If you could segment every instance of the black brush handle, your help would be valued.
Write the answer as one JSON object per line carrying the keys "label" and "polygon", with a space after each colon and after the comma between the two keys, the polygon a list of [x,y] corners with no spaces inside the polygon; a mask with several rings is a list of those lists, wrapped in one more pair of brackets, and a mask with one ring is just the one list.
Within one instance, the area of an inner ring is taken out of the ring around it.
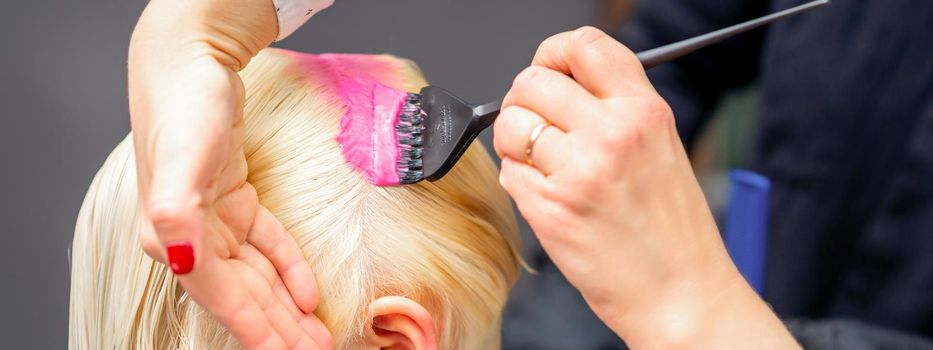
{"label": "black brush handle", "polygon": [[830,0],[817,0],[811,2],[742,23],[725,28],[709,33],[638,53],[637,56],[643,65],[645,69],[649,69],[657,65],[668,62],[707,46],[716,43],[733,36],[762,26],[783,18],[829,4]]}
{"label": "black brush handle", "polygon": [[475,123],[483,129],[484,129],[492,125],[495,121],[501,110],[502,101],[501,99],[487,104],[477,106],[473,108]]}

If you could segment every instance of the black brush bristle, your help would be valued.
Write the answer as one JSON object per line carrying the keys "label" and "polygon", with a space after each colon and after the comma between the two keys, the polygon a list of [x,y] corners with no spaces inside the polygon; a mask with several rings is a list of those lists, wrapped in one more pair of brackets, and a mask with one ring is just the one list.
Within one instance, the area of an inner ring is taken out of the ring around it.
{"label": "black brush bristle", "polygon": [[450,171],[479,133],[494,122],[500,106],[499,102],[480,106],[473,105],[462,100],[445,90],[434,86],[428,86],[421,90],[420,94],[410,94],[403,108],[396,128],[401,152],[398,167],[399,176],[402,184],[411,184],[423,180],[436,181]]}
{"label": "black brush bristle", "polygon": [[423,141],[422,134],[424,129],[423,122],[424,118],[422,108],[422,99],[420,94],[409,93],[400,113],[399,119],[396,129],[398,137],[400,156],[397,165],[398,176],[401,184],[410,184],[418,182],[424,178],[423,167]]}

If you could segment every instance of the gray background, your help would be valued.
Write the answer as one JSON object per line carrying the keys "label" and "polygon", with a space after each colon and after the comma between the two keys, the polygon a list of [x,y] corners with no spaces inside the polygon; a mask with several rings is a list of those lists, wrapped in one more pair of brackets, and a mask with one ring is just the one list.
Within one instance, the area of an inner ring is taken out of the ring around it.
{"label": "gray background", "polygon": [[[0,188],[0,274],[0,349],[54,349],[66,347],[69,279],[66,254],[78,209],[90,180],[106,156],[128,130],[125,57],[131,31],[145,1],[125,1],[6,0],[0,8]],[[433,84],[444,86],[475,102],[499,98],[508,88],[514,75],[528,63],[538,43],[549,35],[593,22],[595,6],[590,0],[337,0],[336,6],[317,16],[294,36],[276,46],[311,52],[391,53],[417,61]]]}

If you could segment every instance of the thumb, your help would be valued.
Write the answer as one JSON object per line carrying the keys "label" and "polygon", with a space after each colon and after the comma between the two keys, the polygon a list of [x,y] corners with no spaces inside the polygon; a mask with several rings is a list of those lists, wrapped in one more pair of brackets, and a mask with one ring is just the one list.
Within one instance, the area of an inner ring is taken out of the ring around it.
{"label": "thumb", "polygon": [[205,197],[205,191],[210,177],[214,155],[211,149],[217,147],[203,137],[198,137],[191,133],[201,128],[193,126],[186,128],[168,128],[155,139],[151,157],[151,175],[148,191],[149,195],[145,205],[147,217],[151,223],[157,239],[160,244],[168,264],[176,274],[183,275],[193,270],[196,264],[196,252],[203,252],[202,238],[204,234],[208,201]]}
{"label": "thumb", "polygon": [[183,275],[193,270],[201,259],[197,259],[205,252],[203,238],[207,229],[207,213],[212,201],[207,190],[212,178],[217,174],[230,139],[230,116],[238,115],[226,98],[196,98],[197,104],[186,98],[173,99],[173,104],[181,107],[162,111],[165,117],[157,119],[162,121],[151,134],[149,153],[150,176],[145,207],[147,216],[158,240],[164,248],[165,259],[176,274]]}
{"label": "thumb", "polygon": [[205,229],[204,210],[191,199],[183,201],[162,200],[151,202],[147,211],[147,215],[152,225],[161,247],[164,247],[164,259],[176,275],[183,275],[192,271],[197,263],[195,252],[203,252],[202,236]]}

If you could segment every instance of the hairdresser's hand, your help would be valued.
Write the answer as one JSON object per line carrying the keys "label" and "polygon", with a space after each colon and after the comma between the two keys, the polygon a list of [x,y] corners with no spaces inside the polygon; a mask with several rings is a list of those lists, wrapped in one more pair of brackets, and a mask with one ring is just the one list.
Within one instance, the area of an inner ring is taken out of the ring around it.
{"label": "hairdresser's hand", "polygon": [[[676,131],[672,111],[651,86],[639,61],[627,48],[596,29],[586,28],[552,36],[541,45],[531,65],[516,78],[495,125],[494,146],[503,159],[500,181],[513,198],[555,264],[580,292],[599,317],[634,348],[750,348],[796,346],[780,322],[744,281],[726,253],[715,224]],[[531,132],[547,120],[554,125],[543,130],[532,149],[530,165],[526,152]]]}
{"label": "hairdresser's hand", "polygon": [[255,189],[247,182],[247,164],[243,149],[244,133],[242,115],[244,88],[236,72],[276,37],[277,24],[272,2],[268,0],[211,0],[189,1],[151,0],[140,20],[132,37],[129,59],[129,86],[130,108],[136,154],[141,203],[152,230],[143,230],[140,240],[147,255],[170,265],[191,298],[228,328],[233,336],[247,349],[332,348],[331,335],[312,312],[317,306],[317,289],[313,274],[297,244],[272,214],[260,205]]}

